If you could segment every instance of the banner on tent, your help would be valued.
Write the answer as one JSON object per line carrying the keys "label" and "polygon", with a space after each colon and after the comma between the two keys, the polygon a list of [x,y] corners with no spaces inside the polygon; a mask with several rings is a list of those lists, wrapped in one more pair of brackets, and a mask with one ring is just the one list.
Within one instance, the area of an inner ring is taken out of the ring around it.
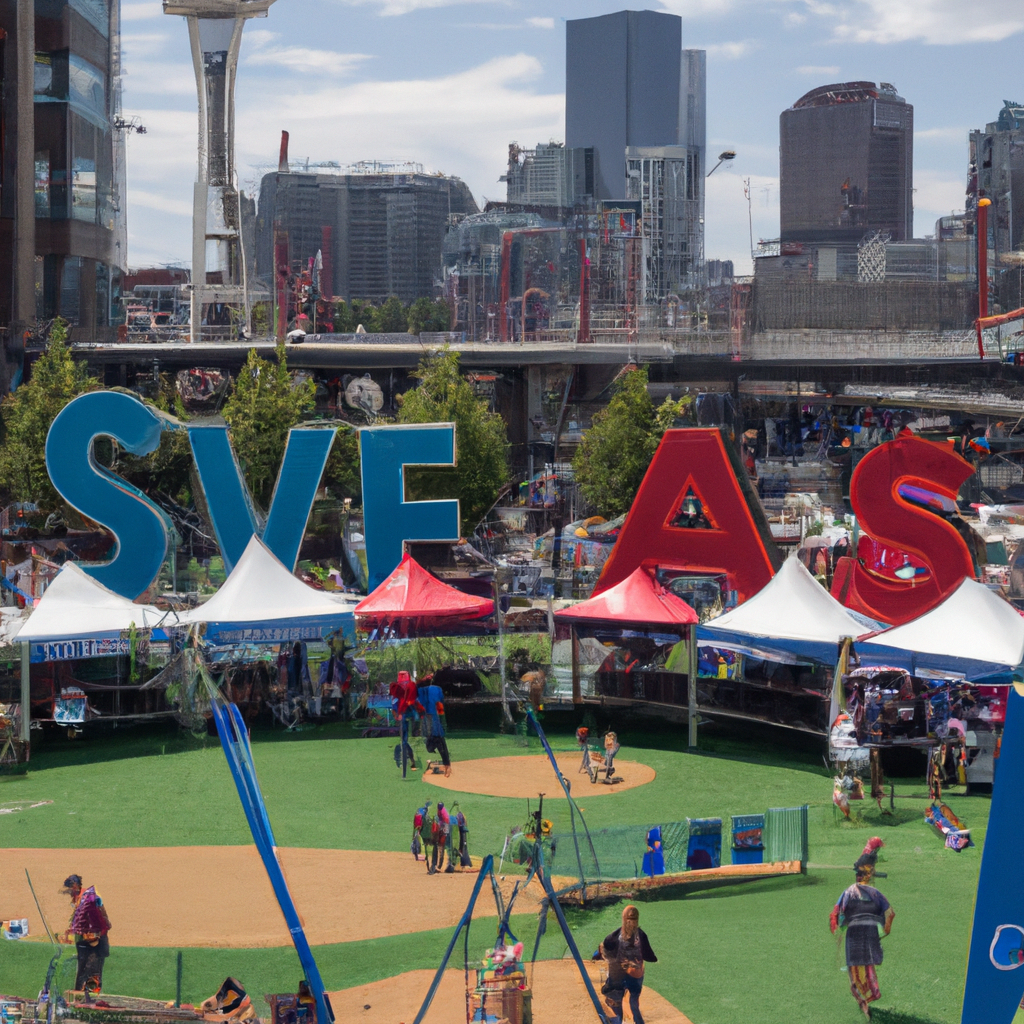
{"label": "banner on tent", "polygon": [[30,644],[30,662],[37,663],[74,660],[125,655],[130,655],[130,643],[128,639],[118,638],[114,639],[91,639],[56,641]]}

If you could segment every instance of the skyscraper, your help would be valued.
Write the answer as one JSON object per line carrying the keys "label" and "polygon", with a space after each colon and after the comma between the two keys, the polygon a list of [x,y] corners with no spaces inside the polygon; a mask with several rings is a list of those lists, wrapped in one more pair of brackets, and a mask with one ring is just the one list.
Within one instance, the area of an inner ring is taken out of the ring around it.
{"label": "skyscraper", "polygon": [[124,127],[120,112],[120,4],[115,0],[8,0],[0,3],[0,89],[3,95],[0,123],[0,181],[0,325],[18,321],[22,330],[36,317],[47,319],[59,315],[71,322],[75,339],[92,340],[107,334],[127,256],[124,215]]}
{"label": "skyscraper", "polygon": [[887,234],[893,242],[913,238],[913,109],[889,83],[853,82],[822,86],[807,93],[780,115],[780,188],[782,241],[855,243],[874,231]]}
{"label": "skyscraper", "polygon": [[625,147],[692,145],[704,148],[704,51],[681,51],[681,19],[677,16],[649,11],[623,11],[608,15],[566,22],[566,147],[593,147],[595,152],[595,199],[621,199],[625,194]]}
{"label": "skyscraper", "polygon": [[593,147],[593,196],[599,203],[627,198],[642,201],[644,302],[654,302],[679,289],[698,285],[702,273],[706,128],[705,51],[682,49],[682,22],[680,17],[651,11],[626,11],[566,22],[566,148]]}

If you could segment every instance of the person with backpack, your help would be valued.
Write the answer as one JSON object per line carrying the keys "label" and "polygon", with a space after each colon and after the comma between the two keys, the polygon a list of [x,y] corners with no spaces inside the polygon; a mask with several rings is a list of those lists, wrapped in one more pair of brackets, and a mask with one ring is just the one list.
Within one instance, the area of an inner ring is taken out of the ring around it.
{"label": "person with backpack", "polygon": [[[433,839],[431,868],[429,873],[433,874],[443,868],[446,873],[454,872],[449,846],[451,835],[451,821],[450,814],[442,801],[437,804],[437,814],[434,820],[435,826],[432,832]],[[444,869],[445,855],[448,851],[448,866]]]}

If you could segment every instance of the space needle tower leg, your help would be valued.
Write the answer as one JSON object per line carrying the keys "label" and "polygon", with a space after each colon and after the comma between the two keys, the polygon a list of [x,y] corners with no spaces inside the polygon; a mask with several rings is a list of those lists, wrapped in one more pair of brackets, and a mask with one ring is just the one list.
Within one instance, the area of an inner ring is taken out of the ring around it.
{"label": "space needle tower leg", "polygon": [[190,306],[190,341],[200,341],[203,309],[208,303],[221,303],[243,309],[247,328],[250,315],[246,265],[241,226],[240,203],[234,164],[234,87],[243,26],[250,17],[265,17],[273,0],[163,0],[164,14],[186,17],[198,93],[198,169],[193,198],[193,231]]}

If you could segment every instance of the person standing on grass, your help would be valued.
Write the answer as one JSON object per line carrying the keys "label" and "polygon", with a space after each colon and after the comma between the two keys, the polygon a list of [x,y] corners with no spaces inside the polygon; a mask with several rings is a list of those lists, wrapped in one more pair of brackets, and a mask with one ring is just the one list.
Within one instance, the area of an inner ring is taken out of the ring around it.
{"label": "person standing on grass", "polygon": [[634,1024],[644,1024],[639,1004],[645,970],[645,962],[657,962],[657,958],[652,949],[645,932],[639,928],[639,913],[636,906],[627,904],[622,913],[622,927],[608,935],[602,942],[598,956],[606,961],[608,977],[601,989],[612,1015],[611,1024],[622,1024],[622,1006],[625,994],[629,993],[630,1010]]}
{"label": "person standing on grass", "polygon": [[98,995],[102,987],[102,976],[105,960],[109,955],[109,942],[107,937],[111,924],[105,908],[93,885],[84,890],[81,876],[73,874],[65,878],[63,891],[70,896],[74,908],[70,924],[63,937],[65,943],[75,942],[78,960],[75,990]]}
{"label": "person standing on grass", "polygon": [[884,895],[868,883],[873,876],[873,866],[865,863],[857,867],[856,882],[847,888],[836,903],[830,915],[830,925],[833,935],[840,926],[846,926],[846,960],[852,993],[866,1018],[871,1016],[870,1003],[881,998],[875,968],[883,962],[883,953],[879,933],[880,926],[886,936],[890,933],[894,912]]}

